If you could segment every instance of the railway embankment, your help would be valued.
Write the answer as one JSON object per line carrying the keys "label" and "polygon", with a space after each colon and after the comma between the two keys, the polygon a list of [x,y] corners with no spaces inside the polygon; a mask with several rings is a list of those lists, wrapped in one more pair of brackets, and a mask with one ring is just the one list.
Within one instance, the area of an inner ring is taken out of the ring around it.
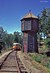
{"label": "railway embankment", "polygon": [[12,51],[13,50],[9,50],[9,51],[4,52],[0,55],[0,59]]}
{"label": "railway embankment", "polygon": [[41,64],[32,59],[27,53],[18,52],[18,54],[21,60],[27,69],[29,73],[49,73],[47,68],[45,67]]}
{"label": "railway embankment", "polygon": [[[7,67],[4,67],[7,69],[8,66],[13,64],[14,65],[15,64],[16,67],[16,64],[15,63],[16,62],[15,59],[12,58],[15,58],[15,56],[17,56],[16,59],[18,63],[18,64],[20,71],[27,71],[27,73],[49,73],[46,67],[45,67],[44,66],[32,59],[27,53],[22,53],[21,51],[16,52],[16,55],[13,55],[13,53],[11,54],[11,58],[8,57],[7,62],[5,62],[5,64],[3,64],[3,67],[7,65]],[[8,55],[12,51],[9,51],[3,54],[3,55],[0,57],[0,65],[2,62],[5,59],[6,55]],[[13,70],[15,70],[15,68]],[[12,68],[11,66],[10,67]],[[10,60],[8,61],[8,60]],[[12,62],[10,63],[10,62]],[[7,64],[7,63],[9,63]],[[15,61],[15,62],[14,61]],[[12,64],[11,63],[12,63]],[[13,63],[14,63],[14,64]],[[9,68],[8,68],[9,69]],[[6,71],[7,71],[7,70]],[[11,70],[12,71],[12,70]],[[7,72],[8,73],[8,72]]]}

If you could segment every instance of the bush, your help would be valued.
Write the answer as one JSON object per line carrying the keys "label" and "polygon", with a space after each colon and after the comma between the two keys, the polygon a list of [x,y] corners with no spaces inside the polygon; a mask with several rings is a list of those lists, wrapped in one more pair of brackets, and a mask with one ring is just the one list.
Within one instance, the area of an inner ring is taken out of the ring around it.
{"label": "bush", "polygon": [[43,54],[34,53],[33,54],[29,54],[29,56],[31,56],[33,60],[34,60],[39,63],[41,63],[41,64],[49,69],[50,69],[50,57],[48,58],[46,54],[42,55]]}
{"label": "bush", "polygon": [[35,61],[39,62],[40,64],[41,62],[45,57],[46,59],[46,55],[40,55],[42,54],[38,55],[39,56],[35,57]]}
{"label": "bush", "polygon": [[35,53],[37,54],[34,53],[33,55],[30,55],[33,59],[34,60],[40,63],[41,63],[42,60],[48,56],[44,54],[45,55],[39,54]]}
{"label": "bush", "polygon": [[49,48],[50,46],[50,38],[46,38],[48,39],[44,39],[46,40],[44,41],[46,46]]}
{"label": "bush", "polygon": [[44,59],[42,62],[42,66],[43,65],[50,69],[50,58],[46,59],[48,58]]}

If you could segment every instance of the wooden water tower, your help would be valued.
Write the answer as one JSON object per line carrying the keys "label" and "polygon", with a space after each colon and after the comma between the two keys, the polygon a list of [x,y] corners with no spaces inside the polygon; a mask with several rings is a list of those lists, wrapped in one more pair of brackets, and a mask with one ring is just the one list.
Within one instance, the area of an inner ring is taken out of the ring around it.
{"label": "wooden water tower", "polygon": [[24,52],[38,52],[38,48],[37,35],[38,30],[39,26],[39,22],[38,17],[34,15],[30,12],[28,14],[21,19],[21,29],[23,33],[23,48]]}

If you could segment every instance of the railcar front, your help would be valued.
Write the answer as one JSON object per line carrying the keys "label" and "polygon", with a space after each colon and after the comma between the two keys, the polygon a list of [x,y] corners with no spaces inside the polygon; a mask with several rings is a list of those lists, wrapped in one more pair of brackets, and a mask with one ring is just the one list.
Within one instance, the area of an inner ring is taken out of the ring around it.
{"label": "railcar front", "polygon": [[20,51],[21,49],[21,44],[19,43],[13,43],[13,49],[17,51]]}

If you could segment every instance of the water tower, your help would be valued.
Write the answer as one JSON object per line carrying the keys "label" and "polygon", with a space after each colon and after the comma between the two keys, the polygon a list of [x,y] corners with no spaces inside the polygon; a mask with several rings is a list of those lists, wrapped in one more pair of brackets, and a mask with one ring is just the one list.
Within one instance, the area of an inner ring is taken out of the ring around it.
{"label": "water tower", "polygon": [[21,29],[23,33],[23,48],[24,52],[38,52],[38,48],[37,35],[38,30],[39,26],[39,22],[38,17],[34,15],[30,12],[24,16],[21,20]]}

